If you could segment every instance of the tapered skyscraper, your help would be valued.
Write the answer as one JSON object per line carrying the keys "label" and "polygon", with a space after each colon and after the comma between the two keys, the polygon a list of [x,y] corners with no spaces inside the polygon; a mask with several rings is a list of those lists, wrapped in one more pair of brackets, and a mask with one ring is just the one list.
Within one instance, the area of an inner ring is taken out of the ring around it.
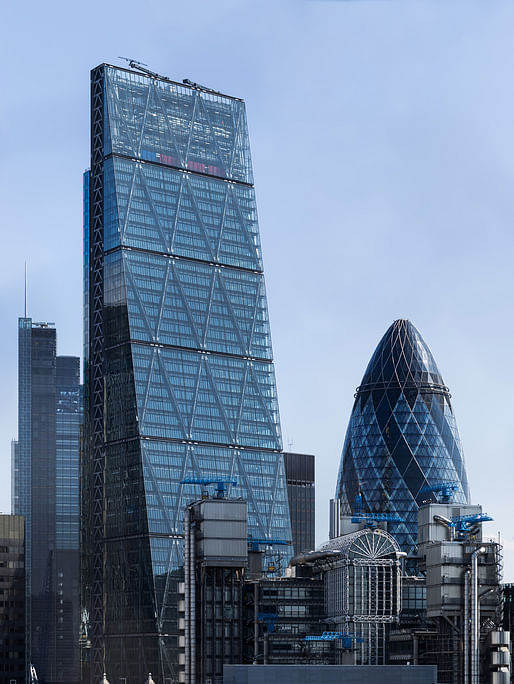
{"label": "tapered skyscraper", "polygon": [[388,529],[395,537],[405,552],[413,553],[417,539],[417,509],[424,499],[437,500],[447,485],[455,503],[467,503],[469,498],[468,483],[460,441],[448,389],[429,349],[417,329],[408,320],[397,320],[388,329],[373,354],[357,392],[344,443],[335,497],[341,501],[342,514],[355,513],[356,497],[361,492],[364,512],[383,512],[396,514],[403,522],[388,522]]}
{"label": "tapered skyscraper", "polygon": [[92,681],[98,682],[104,669],[111,682],[126,677],[127,684],[143,682],[149,670],[161,684],[178,681],[178,583],[182,578],[183,507],[201,493],[198,487],[181,483],[186,478],[237,481],[228,492],[248,500],[249,530],[255,537],[291,540],[279,420],[244,101],[197,86],[184,85],[156,75],[102,65],[91,72],[91,168],[85,178],[86,293],[85,302],[87,411],[86,456],[83,466],[83,597]]}

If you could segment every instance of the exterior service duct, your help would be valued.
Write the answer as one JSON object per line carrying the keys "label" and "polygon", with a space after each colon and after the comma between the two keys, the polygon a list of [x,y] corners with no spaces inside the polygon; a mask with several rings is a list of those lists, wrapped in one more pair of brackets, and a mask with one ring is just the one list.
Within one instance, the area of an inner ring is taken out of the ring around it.
{"label": "exterior service duct", "polygon": [[471,555],[471,684],[480,684],[479,677],[479,650],[480,646],[479,639],[479,612],[478,589],[478,556],[486,551],[485,546],[479,546]]}
{"label": "exterior service duct", "polygon": [[470,577],[470,570],[466,570],[464,574],[464,651],[463,655],[464,659],[464,684],[469,684],[469,619]]}

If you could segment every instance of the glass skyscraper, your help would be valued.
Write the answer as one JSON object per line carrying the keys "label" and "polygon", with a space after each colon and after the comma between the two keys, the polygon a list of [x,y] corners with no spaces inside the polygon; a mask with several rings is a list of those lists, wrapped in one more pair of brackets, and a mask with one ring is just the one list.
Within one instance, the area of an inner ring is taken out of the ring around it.
{"label": "glass skyscraper", "polygon": [[78,548],[79,500],[78,482],[80,418],[79,358],[56,356],[56,331],[52,324],[33,322],[31,318],[19,318],[18,441],[13,444],[12,483],[12,507],[14,515],[24,515],[26,524],[26,584],[28,600],[27,611],[27,649],[42,684],[72,684],[79,681],[78,631],[79,627],[79,552]]}
{"label": "glass skyscraper", "polygon": [[314,550],[315,544],[315,455],[284,452],[284,459],[292,533],[292,539],[294,555],[307,551]]}
{"label": "glass skyscraper", "polygon": [[85,178],[85,219],[86,457],[83,464],[83,597],[91,681],[98,682],[104,670],[111,682],[126,678],[127,684],[143,682],[149,670],[160,684],[178,681],[179,623],[178,582],[182,580],[183,506],[200,496],[200,487],[181,483],[186,478],[235,481],[228,494],[248,499],[249,531],[255,538],[291,540],[291,534],[272,352],[244,101],[193,84],[185,85],[159,76],[102,64],[91,72],[91,167]]}
{"label": "glass skyscraper", "polygon": [[424,500],[438,500],[447,485],[455,503],[467,503],[469,499],[468,481],[459,436],[448,389],[429,349],[417,329],[407,320],[397,320],[389,328],[379,343],[370,361],[356,394],[343,448],[336,492],[343,515],[356,513],[356,495],[362,494],[362,512],[396,514],[402,521],[388,523],[388,531],[393,534],[405,552],[415,552],[417,537],[417,509]]}

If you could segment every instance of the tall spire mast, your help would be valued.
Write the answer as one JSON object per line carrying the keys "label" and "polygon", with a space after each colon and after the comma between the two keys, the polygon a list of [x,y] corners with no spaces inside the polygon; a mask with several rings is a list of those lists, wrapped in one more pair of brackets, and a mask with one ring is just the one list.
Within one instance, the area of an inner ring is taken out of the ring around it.
{"label": "tall spire mast", "polygon": [[24,299],[24,317],[27,318],[27,263],[25,260],[25,278]]}

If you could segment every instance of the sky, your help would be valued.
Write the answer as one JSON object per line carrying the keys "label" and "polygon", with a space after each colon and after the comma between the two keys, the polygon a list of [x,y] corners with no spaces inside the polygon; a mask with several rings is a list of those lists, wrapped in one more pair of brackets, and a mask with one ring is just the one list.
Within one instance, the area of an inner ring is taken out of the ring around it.
{"label": "sky", "polygon": [[514,582],[514,422],[513,418],[514,152],[514,2],[508,0],[162,0],[73,3],[4,0],[0,44],[3,86],[0,101],[0,218],[1,222],[0,305],[3,323],[0,344],[0,510],[10,511],[10,443],[17,433],[17,320],[24,308],[24,261],[28,268],[28,314],[36,321],[55,321],[58,332],[58,354],[82,355],[82,173],[89,163],[89,70],[101,62],[123,65],[119,54],[147,63],[150,69],[178,81],[185,78],[246,99],[285,449],[316,454],[317,543],[328,537],[328,501],[334,494],[341,450],[355,392],[376,344],[394,319],[410,318],[428,343],[450,389],[465,455],[472,496],[495,521],[483,526],[486,536],[502,535],[506,581]]}

